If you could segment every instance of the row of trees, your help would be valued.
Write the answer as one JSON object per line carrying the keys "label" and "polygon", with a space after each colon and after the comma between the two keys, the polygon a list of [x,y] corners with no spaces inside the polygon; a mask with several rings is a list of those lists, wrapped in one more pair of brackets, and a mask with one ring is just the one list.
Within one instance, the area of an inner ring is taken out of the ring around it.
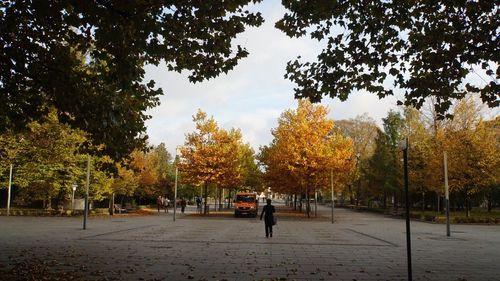
{"label": "row of trees", "polygon": [[[149,147],[147,152],[136,150],[127,157],[118,162],[106,156],[92,156],[92,177],[90,189],[92,199],[99,201],[113,196],[130,197],[149,202],[161,194],[173,199],[175,167],[179,168],[180,197],[193,198],[201,188],[204,197],[213,196],[221,202],[224,190],[230,193],[240,189],[259,191],[271,186],[273,191],[307,199],[317,191],[326,196],[330,195],[330,183],[334,184],[336,192],[353,204],[378,204],[387,209],[391,204],[396,209],[402,201],[402,167],[400,143],[407,136],[410,140],[409,156],[410,188],[413,202],[425,208],[429,204],[441,209],[440,199],[443,195],[443,152],[447,151],[450,189],[453,205],[470,213],[471,205],[486,202],[490,210],[498,199],[500,167],[499,155],[500,117],[489,121],[482,120],[479,103],[470,96],[454,105],[453,120],[440,120],[433,110],[421,111],[408,107],[401,112],[390,111],[379,129],[374,120],[365,115],[349,120],[334,121],[327,118],[328,111],[324,106],[311,104],[308,100],[299,100],[297,109],[284,111],[279,119],[277,128],[272,130],[273,140],[270,144],[262,147],[258,156],[242,138],[240,130],[220,128],[214,118],[199,110],[193,119],[196,125],[195,131],[186,135],[185,144],[178,149],[179,159],[173,159],[164,144]],[[0,180],[3,187],[7,186],[9,165],[14,164],[15,203],[25,205],[42,200],[45,208],[60,207],[70,198],[72,185],[78,184],[77,196],[83,193],[88,143],[87,134],[59,122],[56,114],[51,113],[42,121],[31,122],[23,133],[5,133],[0,135]],[[309,213],[309,199],[305,210]]]}
{"label": "row of trees", "polygon": [[[424,211],[428,205],[434,205],[438,211],[442,209],[441,201],[444,194],[443,154],[446,150],[448,157],[448,173],[452,204],[455,208],[464,209],[469,217],[473,201],[477,206],[486,202],[488,210],[499,203],[500,177],[500,117],[489,121],[483,121],[481,105],[470,95],[453,106],[453,119],[441,120],[430,102],[427,110],[417,110],[411,107],[404,108],[402,112],[390,111],[382,121],[383,125],[380,129],[374,120],[365,115],[353,119],[334,122],[327,118],[327,109],[320,105],[312,105],[308,100],[300,100],[296,110],[286,110],[279,119],[278,127],[272,130],[273,142],[261,149],[260,160],[265,171],[264,177],[266,184],[276,191],[308,199],[312,192],[319,191],[325,195],[329,196],[329,185],[333,182],[336,192],[351,204],[378,205],[386,209],[391,205],[395,210],[401,205],[403,196],[403,175],[401,142],[406,138],[410,139],[409,154],[410,187],[411,199],[414,206],[420,205]],[[430,202],[431,197],[436,198]]]}
{"label": "row of trees", "polygon": [[[208,118],[206,113],[200,111],[192,118],[196,124],[196,131],[187,135],[185,145],[181,147],[179,153],[183,158],[173,159],[164,144],[152,146],[146,151],[135,150],[126,158],[116,161],[106,156],[92,155],[90,194],[92,200],[99,202],[117,195],[122,203],[124,198],[133,198],[137,201],[145,203],[153,202],[157,196],[162,195],[172,198],[175,179],[175,165],[179,168],[179,189],[178,197],[191,198],[198,194],[198,187],[204,187],[205,202],[210,193],[222,202],[222,190],[234,191],[239,188],[250,190],[261,189],[261,173],[255,160],[255,153],[249,144],[243,143],[240,131],[235,129],[227,130],[219,127],[213,117]],[[42,202],[44,208],[62,208],[71,198],[73,185],[78,185],[76,197],[83,196],[86,176],[87,150],[87,134],[59,122],[56,114],[51,113],[42,121],[31,122],[28,126],[28,130],[17,134],[7,133],[0,135],[0,183],[2,187],[7,187],[10,164],[14,165],[15,204],[27,206]],[[91,152],[98,149],[92,147]]]}
{"label": "row of trees", "polygon": [[[52,112],[47,117],[40,121],[31,122],[26,131],[19,133],[5,133],[0,135],[0,179],[2,188],[7,186],[10,164],[14,166],[15,203],[19,205],[30,205],[37,202],[42,201],[45,208],[62,208],[65,202],[70,199],[73,185],[77,185],[76,196],[81,196],[84,191],[88,153],[86,152],[88,137],[83,131],[71,129],[68,125],[60,123],[56,114]],[[118,162],[107,156],[92,156],[90,192],[92,200],[101,201],[114,195],[121,196],[122,201],[124,197],[151,198],[160,194],[165,194],[173,184],[173,160],[163,143],[152,147],[146,152],[135,150],[128,158]],[[91,150],[100,150],[99,146]]]}
{"label": "row of trees", "polygon": [[[434,205],[438,211],[442,208],[441,199],[444,194],[444,176],[443,155],[446,150],[448,157],[448,176],[452,202],[455,208],[464,209],[469,216],[473,200],[478,205],[486,202],[490,211],[499,190],[500,161],[498,156],[500,151],[499,117],[486,122],[481,115],[481,105],[470,95],[455,105],[453,109],[454,119],[440,120],[430,105],[427,110],[418,111],[413,108],[406,108],[402,113],[391,111],[383,121],[383,129],[379,129],[373,120],[362,117],[336,124],[355,142],[355,150],[359,155],[357,163],[357,177],[349,185],[348,193],[352,204],[379,202],[385,208],[389,207],[388,200],[392,199],[392,205],[397,208],[402,198],[402,166],[400,144],[404,137],[409,137],[409,154],[410,190],[412,194],[412,202],[417,202],[424,209],[429,205]],[[429,198],[435,198],[430,202]]]}

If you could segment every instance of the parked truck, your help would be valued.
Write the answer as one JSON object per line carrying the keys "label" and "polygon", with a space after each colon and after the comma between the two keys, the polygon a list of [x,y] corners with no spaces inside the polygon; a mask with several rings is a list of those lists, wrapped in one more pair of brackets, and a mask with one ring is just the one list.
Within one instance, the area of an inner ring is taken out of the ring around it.
{"label": "parked truck", "polygon": [[257,195],[256,193],[242,192],[238,192],[235,197],[234,204],[234,216],[237,217],[244,215],[249,215],[253,217],[256,217],[258,213],[258,202]]}

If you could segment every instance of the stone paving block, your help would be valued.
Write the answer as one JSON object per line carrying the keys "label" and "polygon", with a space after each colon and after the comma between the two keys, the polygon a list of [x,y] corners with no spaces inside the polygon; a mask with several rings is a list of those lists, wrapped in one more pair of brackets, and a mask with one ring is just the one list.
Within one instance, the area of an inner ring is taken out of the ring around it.
{"label": "stone paving block", "polygon": [[[171,213],[147,217],[91,218],[85,231],[81,230],[81,220],[77,218],[54,218],[0,217],[0,274],[14,267],[16,263],[34,258],[57,261],[51,269],[72,274],[76,267],[84,280],[99,280],[99,274],[115,280],[226,280],[274,280],[281,278],[293,280],[406,280],[406,244],[403,220],[338,209],[336,223],[332,224],[326,220],[281,219],[272,239],[265,239],[263,223],[255,219],[215,218],[194,218],[182,214],[174,224]],[[452,225],[452,238],[445,237],[444,225],[412,222],[413,280],[500,280],[498,261],[500,257],[500,226]],[[329,210],[320,206],[320,212],[328,214]]]}

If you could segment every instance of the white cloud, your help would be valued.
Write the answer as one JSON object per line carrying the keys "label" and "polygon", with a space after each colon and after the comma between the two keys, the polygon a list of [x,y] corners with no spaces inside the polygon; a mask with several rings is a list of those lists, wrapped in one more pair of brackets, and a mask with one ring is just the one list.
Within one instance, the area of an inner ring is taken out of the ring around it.
{"label": "white cloud", "polygon": [[[174,152],[176,146],[184,143],[185,134],[194,130],[192,116],[199,108],[211,115],[225,128],[236,127],[241,129],[244,140],[250,143],[255,149],[270,142],[272,138],[270,130],[277,126],[277,119],[284,110],[296,107],[296,102],[293,97],[294,84],[284,78],[286,63],[300,55],[305,60],[312,60],[321,50],[321,44],[308,38],[290,39],[282,32],[274,28],[274,23],[283,15],[284,11],[278,2],[262,6],[265,23],[260,28],[251,28],[237,38],[236,42],[248,49],[250,55],[241,61],[230,73],[202,83],[190,84],[186,74],[167,72],[165,67],[147,66],[146,79],[154,79],[166,94],[161,99],[161,105],[147,112],[153,117],[146,123],[151,144],[165,143],[170,152]],[[383,118],[387,110],[395,106],[395,99],[391,98],[380,100],[373,94],[355,94],[344,104],[325,97],[323,104],[329,105],[333,119],[347,119],[366,112],[375,119]]]}

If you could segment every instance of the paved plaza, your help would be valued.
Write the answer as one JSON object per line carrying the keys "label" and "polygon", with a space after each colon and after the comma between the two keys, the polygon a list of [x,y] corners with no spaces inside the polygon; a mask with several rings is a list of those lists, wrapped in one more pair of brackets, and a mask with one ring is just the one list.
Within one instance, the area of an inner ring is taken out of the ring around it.
{"label": "paved plaza", "polygon": [[[0,280],[356,280],[407,280],[405,228],[404,220],[343,209],[336,209],[337,222],[333,225],[328,217],[329,209],[320,205],[318,218],[307,219],[277,214],[279,221],[274,230],[274,237],[267,239],[264,234],[263,222],[253,218],[211,217],[205,218],[181,213],[174,223],[172,213],[149,216],[135,216],[95,217],[88,219],[88,230],[82,230],[82,218],[42,217],[0,217]],[[413,276],[415,280],[500,280],[500,225],[452,225],[452,237],[445,237],[445,225],[412,221]]]}

